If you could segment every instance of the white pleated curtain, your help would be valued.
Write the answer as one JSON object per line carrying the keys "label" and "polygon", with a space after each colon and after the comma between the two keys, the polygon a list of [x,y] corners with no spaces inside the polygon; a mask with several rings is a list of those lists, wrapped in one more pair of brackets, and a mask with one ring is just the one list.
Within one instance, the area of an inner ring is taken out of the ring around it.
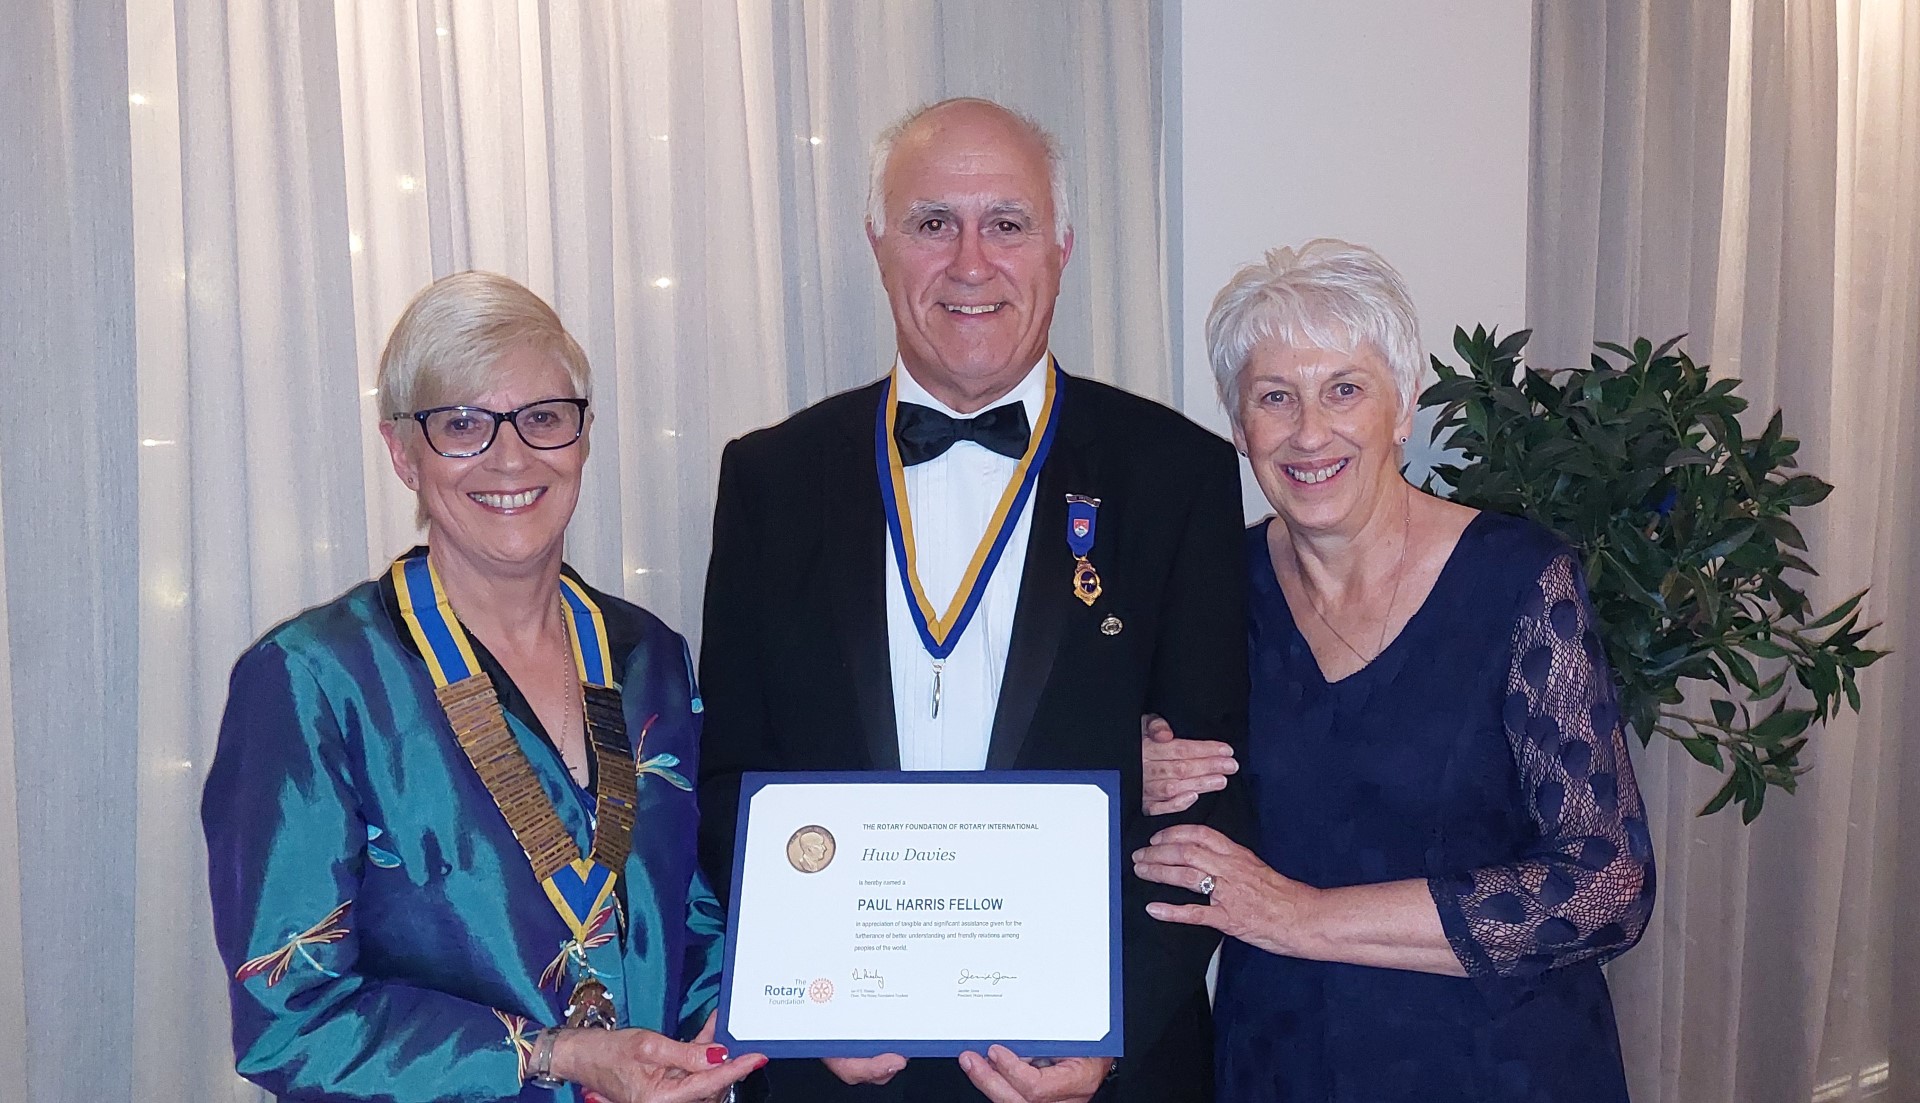
{"label": "white pleated curtain", "polygon": [[73,1099],[255,1099],[231,1069],[224,981],[212,948],[196,806],[233,658],[267,626],[345,589],[415,541],[411,497],[392,476],[375,430],[372,380],[383,337],[408,298],[436,275],[481,266],[521,279],[553,302],[596,366],[594,450],[568,556],[594,584],[637,600],[696,636],[718,453],[729,438],[888,368],[893,336],[862,232],[868,141],[887,122],[917,104],[952,94],[987,94],[1029,111],[1057,132],[1074,166],[1078,240],[1056,320],[1056,347],[1067,367],[1162,399],[1171,394],[1160,195],[1160,6],[1143,0],[1032,4],[1023,0],[364,0],[333,5],[177,0],[31,3],[0,40],[1,346],[10,351],[0,461],[0,1038],[0,1097],[43,1103]]}
{"label": "white pleated curtain", "polygon": [[1816,732],[1798,796],[1775,796],[1750,830],[1731,815],[1693,819],[1716,780],[1671,743],[1656,742],[1640,773],[1658,836],[1659,911],[1642,945],[1610,970],[1635,1099],[1641,1103],[1792,1103],[1920,1099],[1920,743],[1920,543],[1914,535],[1920,485],[1920,9],[1909,0],[1610,0],[1583,4],[1538,1],[1528,306],[1536,365],[1583,365],[1589,340],[1688,335],[1684,347],[1723,376],[1737,376],[1760,425],[1776,405],[1803,444],[1798,460],[1838,487],[1801,522],[1822,575],[1810,591],[1824,605],[1871,584],[1868,615],[1884,622],[1877,646],[1897,649],[1860,680],[1866,708]]}

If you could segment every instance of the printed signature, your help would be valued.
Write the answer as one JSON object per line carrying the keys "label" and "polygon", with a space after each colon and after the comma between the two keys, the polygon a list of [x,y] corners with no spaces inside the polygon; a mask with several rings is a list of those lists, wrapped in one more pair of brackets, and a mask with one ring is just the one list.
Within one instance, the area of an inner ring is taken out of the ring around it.
{"label": "printed signature", "polygon": [[997,971],[985,974],[976,974],[967,969],[963,968],[960,973],[958,983],[965,984],[972,982],[984,982],[996,985],[1002,981],[1018,980],[1017,976],[1002,973]]}
{"label": "printed signature", "polygon": [[865,980],[874,982],[882,991],[885,987],[885,977],[876,970],[866,969],[854,969],[852,979],[857,982]]}

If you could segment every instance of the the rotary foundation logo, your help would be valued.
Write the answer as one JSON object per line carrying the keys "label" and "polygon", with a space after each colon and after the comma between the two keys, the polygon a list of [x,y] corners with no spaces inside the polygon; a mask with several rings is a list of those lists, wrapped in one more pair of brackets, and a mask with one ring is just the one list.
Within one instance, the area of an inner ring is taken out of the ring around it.
{"label": "the rotary foundation logo", "polygon": [[807,991],[808,997],[812,1002],[823,1004],[829,1002],[834,996],[834,986],[831,981],[825,978],[817,978],[809,985]]}

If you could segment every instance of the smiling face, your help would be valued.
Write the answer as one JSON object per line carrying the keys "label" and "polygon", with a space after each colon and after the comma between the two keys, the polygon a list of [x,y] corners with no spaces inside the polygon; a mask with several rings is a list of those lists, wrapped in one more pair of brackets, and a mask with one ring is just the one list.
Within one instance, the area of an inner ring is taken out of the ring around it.
{"label": "smiling face", "polygon": [[1041,141],[1004,110],[984,103],[960,102],[933,110],[914,122],[896,141],[883,176],[885,225],[868,231],[896,324],[899,351],[906,368],[928,391],[962,413],[979,409],[1013,388],[1044,355],[1061,274],[1071,252],[1071,234],[1063,244],[1056,237],[1047,152]]}
{"label": "smiling face", "polygon": [[1350,534],[1358,531],[1394,493],[1402,481],[1400,439],[1411,433],[1413,407],[1399,396],[1391,370],[1377,350],[1363,343],[1353,354],[1317,348],[1298,349],[1268,339],[1255,345],[1239,377],[1235,441],[1250,460],[1257,482],[1283,521],[1295,530]]}
{"label": "smiling face", "polygon": [[[546,450],[530,449],[510,425],[502,424],[492,446],[478,456],[448,459],[432,450],[416,422],[388,422],[381,426],[396,473],[418,492],[436,554],[457,557],[491,574],[515,574],[538,568],[560,557],[566,527],[578,499],[581,473],[588,454],[591,413],[578,441],[569,447]],[[455,395],[431,403],[436,406],[458,404],[505,412],[545,399],[578,396],[569,374],[559,358],[525,345],[505,352],[491,368],[485,393]]]}

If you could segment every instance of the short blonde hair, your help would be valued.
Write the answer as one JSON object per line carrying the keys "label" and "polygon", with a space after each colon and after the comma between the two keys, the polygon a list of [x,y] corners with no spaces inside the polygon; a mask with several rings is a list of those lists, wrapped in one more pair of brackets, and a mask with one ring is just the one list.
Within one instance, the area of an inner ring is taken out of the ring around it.
{"label": "short blonde hair", "polygon": [[382,421],[432,406],[462,403],[486,391],[499,358],[516,348],[528,347],[552,355],[566,369],[578,398],[591,398],[591,375],[587,356],[548,304],[537,295],[512,279],[492,272],[471,271],[447,275],[433,282],[413,299],[394,326],[381,357],[378,378],[378,407]]}
{"label": "short blonde hair", "polygon": [[1365,343],[1379,353],[1391,371],[1402,404],[1411,403],[1424,367],[1418,320],[1405,279],[1372,248],[1323,237],[1296,248],[1280,247],[1267,251],[1263,261],[1242,267],[1214,298],[1205,327],[1208,354],[1222,403],[1235,427],[1239,425],[1238,380],[1256,344],[1270,338],[1295,349],[1318,348],[1349,354]]}

